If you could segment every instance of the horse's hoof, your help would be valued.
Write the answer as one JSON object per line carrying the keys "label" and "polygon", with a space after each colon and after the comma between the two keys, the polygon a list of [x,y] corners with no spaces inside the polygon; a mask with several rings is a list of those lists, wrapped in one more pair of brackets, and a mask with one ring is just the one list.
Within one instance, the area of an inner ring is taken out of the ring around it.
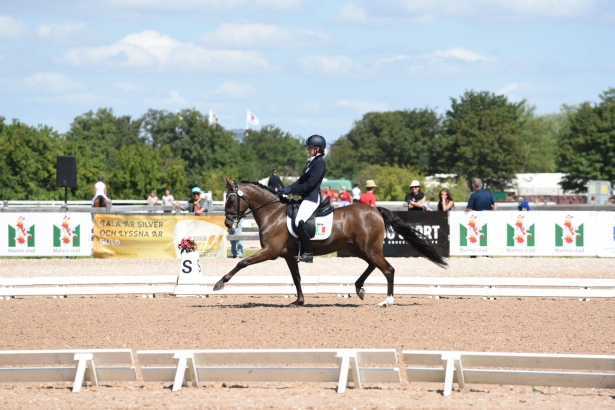
{"label": "horse's hoof", "polygon": [[223,289],[224,287],[224,283],[222,281],[218,281],[213,288],[214,291],[218,291]]}
{"label": "horse's hoof", "polygon": [[364,300],[365,295],[365,291],[364,288],[359,288],[361,289],[356,289],[356,292],[360,299],[363,300]]}
{"label": "horse's hoof", "polygon": [[299,301],[300,300],[297,300],[288,305],[288,307],[299,307],[303,306],[304,303]]}

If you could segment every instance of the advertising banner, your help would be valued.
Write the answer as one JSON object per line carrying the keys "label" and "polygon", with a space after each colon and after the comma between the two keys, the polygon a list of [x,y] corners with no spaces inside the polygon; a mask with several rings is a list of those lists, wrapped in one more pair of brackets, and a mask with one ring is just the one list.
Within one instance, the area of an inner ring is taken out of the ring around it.
{"label": "advertising banner", "polygon": [[150,215],[123,215],[95,214],[94,219],[94,256],[101,258],[159,258],[180,259],[180,254],[177,246],[182,239],[190,236],[196,241],[200,257],[215,257],[226,258],[227,254],[226,241],[227,230],[224,224],[225,216],[181,216],[160,214]]}
{"label": "advertising banner", "polygon": [[0,256],[91,256],[92,252],[91,234],[92,230],[92,221],[90,213],[52,213],[9,212],[0,214]]}
{"label": "advertising banner", "polygon": [[451,255],[528,256],[595,256],[594,217],[592,212],[584,211],[534,211],[528,212],[508,211],[472,212],[451,212],[449,216],[451,228]]}
{"label": "advertising banner", "polygon": [[597,257],[615,257],[615,212],[594,212],[595,218],[595,244]]}

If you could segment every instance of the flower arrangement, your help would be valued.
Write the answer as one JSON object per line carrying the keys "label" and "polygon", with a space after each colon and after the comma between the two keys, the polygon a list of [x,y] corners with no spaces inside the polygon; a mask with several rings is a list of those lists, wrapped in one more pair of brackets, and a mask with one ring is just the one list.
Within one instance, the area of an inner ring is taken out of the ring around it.
{"label": "flower arrangement", "polygon": [[178,246],[177,246],[180,251],[180,253],[185,253],[196,252],[197,250],[197,245],[195,241],[193,240],[191,236],[182,239]]}

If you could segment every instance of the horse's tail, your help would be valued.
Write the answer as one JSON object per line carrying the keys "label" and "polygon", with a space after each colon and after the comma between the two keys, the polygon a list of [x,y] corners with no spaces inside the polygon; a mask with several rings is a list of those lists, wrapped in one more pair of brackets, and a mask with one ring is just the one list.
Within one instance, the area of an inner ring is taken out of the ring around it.
{"label": "horse's tail", "polygon": [[404,222],[397,216],[386,208],[378,207],[377,208],[384,220],[386,228],[392,227],[395,232],[400,235],[420,254],[437,265],[445,269],[448,265],[446,261],[440,254],[428,238],[420,232],[416,231],[410,224]]}

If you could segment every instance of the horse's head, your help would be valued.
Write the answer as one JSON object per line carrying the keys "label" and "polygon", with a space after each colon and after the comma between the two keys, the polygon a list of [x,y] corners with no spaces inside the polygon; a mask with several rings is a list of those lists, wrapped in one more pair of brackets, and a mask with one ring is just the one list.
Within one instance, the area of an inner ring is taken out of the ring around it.
{"label": "horse's head", "polygon": [[230,229],[235,229],[242,218],[244,217],[250,206],[242,191],[239,187],[237,183],[225,177],[225,181],[227,190],[227,196],[225,206],[225,226]]}

